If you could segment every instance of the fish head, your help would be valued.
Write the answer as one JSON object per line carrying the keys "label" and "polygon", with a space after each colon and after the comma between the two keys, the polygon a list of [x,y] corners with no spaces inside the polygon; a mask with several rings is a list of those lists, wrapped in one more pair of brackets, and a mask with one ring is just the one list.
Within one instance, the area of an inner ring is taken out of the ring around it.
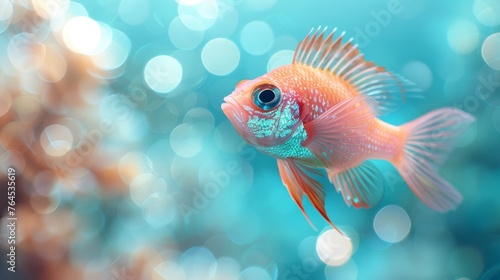
{"label": "fish head", "polygon": [[262,76],[253,80],[244,80],[238,83],[234,91],[224,98],[224,102],[221,107],[223,111],[237,131],[248,143],[255,146],[270,147],[278,145],[284,142],[292,137],[296,129],[301,123],[300,101],[292,95],[290,90],[287,85],[269,77]]}

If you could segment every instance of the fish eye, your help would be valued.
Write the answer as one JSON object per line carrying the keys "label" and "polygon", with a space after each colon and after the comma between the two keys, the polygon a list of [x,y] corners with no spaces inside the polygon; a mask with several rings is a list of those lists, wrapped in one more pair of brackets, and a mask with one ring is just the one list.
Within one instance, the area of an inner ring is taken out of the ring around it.
{"label": "fish eye", "polygon": [[253,93],[253,101],[255,105],[264,110],[270,110],[278,106],[281,100],[281,92],[278,88],[274,86],[269,84],[265,84],[257,87]]}

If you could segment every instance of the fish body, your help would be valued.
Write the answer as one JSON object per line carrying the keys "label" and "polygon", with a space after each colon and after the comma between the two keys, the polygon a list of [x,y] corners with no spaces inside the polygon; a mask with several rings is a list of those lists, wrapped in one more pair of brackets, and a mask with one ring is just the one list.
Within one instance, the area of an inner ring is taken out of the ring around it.
{"label": "fish body", "polygon": [[280,175],[291,196],[307,218],[302,205],[302,196],[307,196],[318,211],[333,226],[324,208],[325,188],[314,178],[323,168],[337,191],[342,194],[347,205],[366,208],[376,205],[383,195],[384,177],[369,159],[380,159],[389,161],[396,167],[415,194],[425,203],[436,210],[447,211],[456,207],[462,199],[461,195],[437,173],[437,168],[446,158],[456,140],[474,120],[473,116],[454,108],[438,109],[402,126],[395,126],[383,121],[377,117],[400,107],[415,88],[410,82],[372,63],[366,61],[351,40],[343,43],[343,33],[335,38],[335,30],[327,36],[326,29],[313,31],[297,46],[292,64],[279,67],[253,80],[245,80],[239,83],[231,94],[226,97],[222,109],[240,135],[260,151],[277,159]]}

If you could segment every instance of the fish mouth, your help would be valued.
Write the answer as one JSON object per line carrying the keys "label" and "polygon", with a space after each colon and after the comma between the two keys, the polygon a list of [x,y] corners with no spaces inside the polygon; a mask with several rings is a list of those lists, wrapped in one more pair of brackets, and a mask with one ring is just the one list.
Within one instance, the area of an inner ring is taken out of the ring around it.
{"label": "fish mouth", "polygon": [[247,131],[245,128],[248,117],[244,113],[244,111],[241,105],[237,103],[235,99],[230,96],[224,98],[225,103],[221,104],[221,108],[239,135],[243,137],[247,141],[249,136]]}
{"label": "fish mouth", "polygon": [[237,125],[236,122],[242,124],[243,124],[245,120],[242,109],[238,103],[230,96],[228,96],[224,98],[224,102],[226,102],[221,105],[221,108],[225,114],[233,124],[233,125]]}

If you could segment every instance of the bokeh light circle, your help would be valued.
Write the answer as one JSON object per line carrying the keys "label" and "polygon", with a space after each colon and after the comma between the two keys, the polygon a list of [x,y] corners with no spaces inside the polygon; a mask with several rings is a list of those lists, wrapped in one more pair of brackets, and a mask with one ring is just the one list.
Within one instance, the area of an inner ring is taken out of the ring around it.
{"label": "bokeh light circle", "polygon": [[187,27],[178,16],[170,22],[169,29],[169,37],[172,42],[177,48],[185,50],[191,50],[195,48],[200,44],[203,39],[204,35],[203,31],[194,30]]}
{"label": "bokeh light circle", "polygon": [[326,266],[324,271],[326,279],[327,280],[357,280],[358,278],[358,269],[356,265],[353,260],[350,260],[342,266],[338,267]]}
{"label": "bokeh light circle", "polygon": [[318,238],[316,244],[316,251],[321,261],[328,265],[333,266],[338,266],[342,265],[348,261],[352,255],[353,249],[352,243],[349,237],[344,235],[335,229],[329,229],[321,234]]}
{"label": "bokeh light circle", "polygon": [[178,86],[182,79],[183,74],[183,70],[181,64],[174,58],[170,56],[164,55],[160,55],[151,59],[146,65],[144,69],[144,77],[145,81],[150,88],[155,91],[162,94],[170,92]]}
{"label": "bokeh light circle", "polygon": [[267,65],[267,70],[268,72],[273,70],[281,66],[291,64],[293,59],[294,53],[294,51],[290,50],[282,50],[273,54],[270,58]]}
{"label": "bokeh light circle", "polygon": [[153,174],[149,173],[150,174],[143,174],[139,175],[132,180],[130,184],[130,196],[136,205],[143,207],[146,201],[151,197],[166,197],[167,187],[165,180]]}
{"label": "bokeh light circle", "polygon": [[171,196],[167,196],[163,197],[159,195],[153,195],[146,199],[142,207],[143,209],[143,216],[147,223],[155,227],[161,227],[166,225],[170,223],[174,218],[176,214],[177,210],[177,205],[174,200]]}
{"label": "bokeh light circle", "polygon": [[424,63],[420,61],[411,61],[404,66],[401,74],[412,82],[415,83],[418,88],[423,91],[427,90],[432,84],[433,78],[432,72],[428,66]]}
{"label": "bokeh light circle", "polygon": [[479,31],[477,27],[473,22],[465,20],[461,20],[454,23],[449,29],[447,34],[448,42],[450,46],[453,51],[459,54],[467,54],[473,51],[477,46],[479,42],[480,36]]}
{"label": "bokeh light circle", "polygon": [[13,13],[13,7],[11,1],[7,0],[0,0],[0,33],[1,33],[7,29],[11,21]]}
{"label": "bokeh light circle", "polygon": [[240,38],[241,44],[245,50],[249,53],[253,55],[261,55],[269,51],[273,44],[274,36],[273,30],[271,28],[268,24],[262,21],[254,21],[249,23],[244,26],[241,32]]}
{"label": "bokeh light circle", "polygon": [[121,31],[114,29],[110,29],[109,43],[105,45],[102,51],[92,56],[92,60],[96,66],[97,66],[101,69],[109,71],[117,68],[124,64],[130,53],[131,47],[131,42],[127,35]]}
{"label": "bokeh light circle", "polygon": [[44,43],[38,42],[34,35],[29,33],[20,33],[13,36],[10,40],[7,47],[7,52],[9,59],[14,67],[19,71],[24,72],[30,72],[35,70],[39,68],[42,64],[45,58],[46,52],[46,47]]}
{"label": "bokeh light circle", "polygon": [[199,108],[194,108],[187,112],[183,120],[184,123],[193,125],[198,132],[202,135],[206,135],[210,133],[214,127],[215,119],[212,113],[208,110],[204,108],[198,107]]}
{"label": "bokeh light circle", "polygon": [[32,3],[33,3],[33,7],[37,13],[37,14],[46,19],[49,19],[63,15],[67,10],[68,9],[70,0],[33,0]]}
{"label": "bokeh light circle", "polygon": [[6,113],[8,112],[11,107],[12,103],[12,100],[9,92],[5,91],[5,90],[0,88],[0,117]]}
{"label": "bokeh light circle", "polygon": [[484,60],[490,67],[496,70],[500,70],[500,33],[495,33],[486,38],[486,39],[483,44],[482,47],[481,53]]}
{"label": "bokeh light circle", "polygon": [[271,277],[268,272],[264,269],[260,267],[252,266],[254,267],[249,267],[243,270],[240,274],[238,278],[238,280],[253,280],[257,279],[262,280],[272,280]]}
{"label": "bokeh light circle", "polygon": [[203,131],[199,131],[196,126],[189,124],[180,124],[171,131],[170,138],[170,143],[173,151],[178,155],[182,157],[191,157],[195,156],[202,150],[203,144]]}
{"label": "bokeh light circle", "polygon": [[119,15],[122,20],[126,23],[130,25],[138,25],[144,22],[148,18],[150,10],[150,6],[149,1],[135,0],[121,0],[118,9]]}
{"label": "bokeh light circle", "polygon": [[70,151],[73,145],[73,136],[71,131],[66,127],[58,124],[54,124],[46,127],[43,131],[40,138],[40,142],[42,147],[46,154],[56,157],[61,156],[65,154]]}
{"label": "bokeh light circle", "polygon": [[192,247],[182,254],[179,262],[186,273],[187,279],[211,279],[215,272],[217,265],[216,259],[211,251],[205,247]]}
{"label": "bokeh light circle", "polygon": [[376,215],[373,223],[374,229],[377,235],[383,240],[390,243],[396,243],[402,241],[409,234],[411,227],[411,222],[409,217],[405,210],[399,206],[395,205],[388,205],[378,211]]}
{"label": "bokeh light circle", "polygon": [[219,15],[219,10],[217,0],[205,0],[201,1],[180,1],[178,7],[178,11],[179,17],[186,27],[193,30],[199,31],[203,31],[209,29],[216,21]]}
{"label": "bokeh light circle", "polygon": [[478,21],[487,26],[495,26],[500,24],[500,2],[496,0],[476,0],[473,7],[474,13]]}
{"label": "bokeh light circle", "polygon": [[91,18],[83,16],[78,16],[68,20],[63,29],[63,38],[64,42],[68,48],[72,51],[83,54],[91,54],[99,45],[101,38],[101,28],[99,24]]}
{"label": "bokeh light circle", "polygon": [[238,48],[234,42],[228,39],[224,38],[217,38],[208,42],[204,47],[202,51],[202,60],[203,64],[208,71],[213,74],[220,76],[224,76],[229,74],[235,70],[239,63],[240,57],[240,52]]}

